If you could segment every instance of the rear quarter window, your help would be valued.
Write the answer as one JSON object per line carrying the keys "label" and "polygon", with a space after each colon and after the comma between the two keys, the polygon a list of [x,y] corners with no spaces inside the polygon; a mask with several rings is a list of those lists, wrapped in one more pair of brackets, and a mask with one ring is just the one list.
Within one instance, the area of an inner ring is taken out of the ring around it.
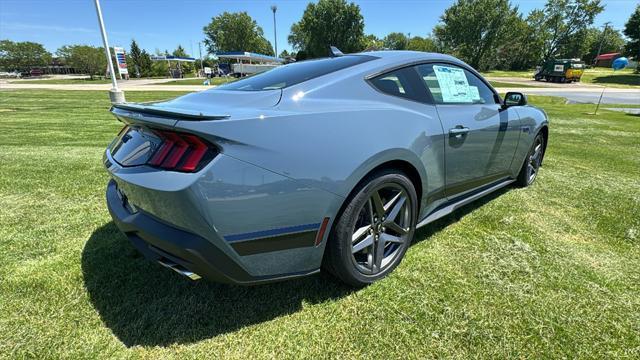
{"label": "rear quarter window", "polygon": [[428,96],[425,88],[419,83],[419,79],[415,70],[413,67],[407,67],[395,70],[394,70],[370,79],[369,81],[371,85],[384,94],[422,102],[428,102]]}

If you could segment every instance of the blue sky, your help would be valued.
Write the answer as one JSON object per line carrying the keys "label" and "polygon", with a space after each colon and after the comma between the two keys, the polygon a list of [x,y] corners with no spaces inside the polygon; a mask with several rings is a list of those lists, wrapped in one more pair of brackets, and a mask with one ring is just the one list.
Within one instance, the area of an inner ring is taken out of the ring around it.
{"label": "blue sky", "polygon": [[[273,3],[278,6],[277,17],[278,51],[291,49],[286,39],[291,25],[300,19],[308,2],[307,0],[234,0],[100,0],[111,45],[128,47],[134,37],[142,47],[152,52],[156,49],[172,51],[179,43],[194,56],[198,57],[198,42],[203,39],[202,29],[212,17],[223,12],[247,11],[263,29],[268,40],[273,43],[273,22],[270,7]],[[43,44],[52,52],[64,44],[84,44],[101,45],[93,0],[0,0],[0,39],[9,39],[15,41],[35,41]],[[355,2],[359,4],[365,20],[365,31],[381,37],[390,32],[396,31],[423,36],[429,34],[443,12],[454,0],[361,0]],[[637,0],[604,0],[605,11],[596,18],[596,26],[610,21],[615,29],[621,30],[637,4]],[[545,4],[544,0],[513,1],[524,14]]]}

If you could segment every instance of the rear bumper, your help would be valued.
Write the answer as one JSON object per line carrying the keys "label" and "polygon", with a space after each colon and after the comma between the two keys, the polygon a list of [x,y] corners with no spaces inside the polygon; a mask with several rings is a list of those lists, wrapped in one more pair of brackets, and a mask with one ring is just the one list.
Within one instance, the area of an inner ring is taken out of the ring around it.
{"label": "rear bumper", "polygon": [[[209,241],[197,235],[164,223],[153,216],[139,209],[133,212],[128,208],[118,192],[116,182],[112,179],[108,184],[106,195],[108,208],[114,222],[133,244],[146,258],[172,268],[192,278],[201,277],[218,282],[247,285],[282,280],[311,274],[319,271],[285,274],[274,276],[253,276],[245,271],[241,265],[236,262],[223,251]],[[189,276],[188,273],[194,273],[199,276]]]}

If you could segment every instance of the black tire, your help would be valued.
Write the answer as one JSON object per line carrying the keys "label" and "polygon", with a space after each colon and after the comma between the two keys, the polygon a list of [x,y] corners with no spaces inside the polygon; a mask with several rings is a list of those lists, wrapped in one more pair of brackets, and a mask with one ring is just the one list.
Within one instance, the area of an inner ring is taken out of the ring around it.
{"label": "black tire", "polygon": [[[356,287],[363,287],[388,275],[401,261],[413,238],[417,219],[417,196],[414,186],[407,176],[396,170],[384,170],[374,173],[363,180],[346,201],[346,205],[331,230],[323,263],[323,268],[329,271],[343,282]],[[378,204],[391,205],[381,218],[377,218],[374,202],[375,193],[378,197]],[[355,253],[361,242],[352,240],[360,231],[368,226],[370,230],[363,232],[363,245],[368,240],[372,243]],[[396,223],[405,233],[395,232],[389,221]],[[402,243],[381,240],[389,237],[404,241]],[[392,217],[396,207],[401,207],[395,214],[395,218],[389,219],[384,217]],[[400,226],[395,222],[400,217]],[[371,262],[371,269],[366,268]]]}
{"label": "black tire", "polygon": [[542,133],[538,133],[535,138],[530,149],[525,158],[522,166],[515,183],[519,187],[526,187],[532,184],[537,177],[540,166],[541,166],[544,155],[545,147],[545,141]]}

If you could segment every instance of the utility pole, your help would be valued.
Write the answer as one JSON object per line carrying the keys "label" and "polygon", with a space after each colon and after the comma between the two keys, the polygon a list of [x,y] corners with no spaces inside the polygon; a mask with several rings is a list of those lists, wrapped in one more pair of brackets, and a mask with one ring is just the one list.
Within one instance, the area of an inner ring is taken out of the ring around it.
{"label": "utility pole", "polygon": [[274,42],[275,52],[275,56],[278,57],[277,39],[276,22],[276,16],[277,6],[272,4],[271,9],[273,13],[274,31]]}
{"label": "utility pole", "polygon": [[118,89],[118,86],[111,57],[109,45],[105,28],[102,15],[101,8],[98,0],[94,0],[97,15],[101,33],[109,70],[111,76],[112,84],[112,88],[109,92],[110,99],[113,104],[122,103],[126,102],[124,92]]}
{"label": "utility pole", "polygon": [[606,22],[604,25],[603,33],[602,33],[596,58],[594,58],[594,65],[597,60],[597,58],[601,53],[602,45],[608,29],[609,24],[611,24],[611,22]]}
{"label": "utility pole", "polygon": [[201,46],[201,42],[198,42],[199,53],[201,68],[201,74],[206,77],[205,73],[204,72],[203,60],[202,55]]}
{"label": "utility pole", "polygon": [[409,46],[411,37],[411,33],[409,31],[407,37],[406,50],[409,50]]}

